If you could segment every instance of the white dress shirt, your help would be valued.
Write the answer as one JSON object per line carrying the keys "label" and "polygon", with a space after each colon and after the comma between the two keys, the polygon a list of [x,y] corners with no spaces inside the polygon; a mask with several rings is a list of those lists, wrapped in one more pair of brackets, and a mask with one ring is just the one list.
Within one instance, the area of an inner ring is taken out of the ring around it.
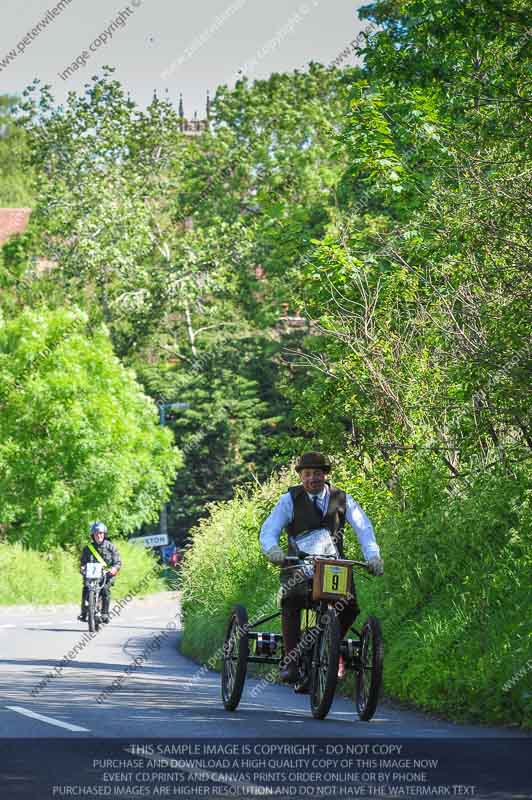
{"label": "white dress shirt", "polygon": [[[279,544],[279,540],[282,530],[293,521],[294,513],[292,496],[288,492],[283,494],[274,508],[262,526],[260,534],[260,542],[263,552],[267,552],[272,547]],[[380,551],[375,536],[372,524],[360,506],[348,493],[346,499],[346,520],[355,532],[366,560],[376,556],[380,556]],[[326,484],[321,493],[317,495],[317,503],[323,515],[327,512],[330,494],[329,488]],[[307,493],[312,503],[314,494]]]}

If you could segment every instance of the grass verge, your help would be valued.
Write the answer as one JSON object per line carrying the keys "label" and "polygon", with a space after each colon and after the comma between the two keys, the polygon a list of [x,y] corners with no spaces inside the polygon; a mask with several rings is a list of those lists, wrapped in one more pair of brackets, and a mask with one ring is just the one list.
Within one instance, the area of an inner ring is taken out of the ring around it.
{"label": "grass verge", "polygon": [[[81,576],[79,572],[79,553],[58,548],[43,552],[24,549],[21,545],[1,543],[0,548],[0,573],[2,577],[0,584],[0,605],[33,604],[54,604],[79,603],[81,594]],[[140,584],[143,595],[168,589],[168,585],[161,575],[157,564],[151,552],[123,541],[114,540],[118,547],[123,565],[113,587],[113,599],[120,599],[135,591]]]}
{"label": "grass verge", "polygon": [[[479,476],[450,494],[447,476],[432,465],[418,465],[406,511],[392,505],[381,510],[377,534],[386,566],[384,578],[357,581],[361,618],[372,612],[381,619],[385,641],[385,691],[391,696],[458,721],[512,723],[532,728],[532,654],[530,577],[532,564],[532,493],[526,471],[512,477],[493,473]],[[184,626],[182,652],[213,668],[219,665],[219,653],[231,607],[238,602],[246,606],[250,617],[274,611],[279,576],[260,554],[258,535],[260,525],[289,481],[283,475],[247,496],[241,492],[233,501],[212,506],[210,515],[195,531],[193,546],[186,555],[182,579]],[[347,554],[354,558],[362,557],[349,529]],[[266,630],[280,630],[277,620],[264,626]]]}

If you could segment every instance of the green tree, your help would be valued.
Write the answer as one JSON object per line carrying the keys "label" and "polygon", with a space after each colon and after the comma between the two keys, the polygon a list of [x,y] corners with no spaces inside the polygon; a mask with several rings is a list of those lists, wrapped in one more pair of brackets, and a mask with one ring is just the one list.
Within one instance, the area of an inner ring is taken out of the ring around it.
{"label": "green tree", "polygon": [[114,354],[105,329],[88,329],[86,315],[74,310],[25,310],[0,326],[0,517],[10,539],[40,549],[53,545],[79,541],[85,537],[89,521],[103,516],[116,532],[126,533],[156,516],[177,468],[181,462],[168,431],[160,429],[154,403],[142,393],[133,373],[122,366]]}
{"label": "green tree", "polygon": [[527,457],[531,439],[528,381],[531,351],[528,345],[530,280],[523,262],[529,230],[525,184],[529,167],[530,141],[527,126],[525,42],[527,38],[523,3],[467,3],[383,2],[370,5],[362,13],[381,27],[367,37],[365,79],[353,81],[349,111],[337,145],[348,165],[338,186],[339,210],[302,271],[302,297],[320,335],[307,339],[304,356],[317,378],[292,395],[296,416],[309,433],[320,429],[337,447],[348,441],[363,462],[383,464],[389,480],[399,460],[406,464],[418,451],[432,450],[447,466],[450,478],[497,461],[511,471],[511,462]]}
{"label": "green tree", "polygon": [[34,196],[32,188],[32,172],[24,168],[23,162],[27,154],[27,134],[15,125],[14,109],[16,105],[16,98],[6,95],[0,95],[0,207],[32,207]]}
{"label": "green tree", "polygon": [[200,339],[201,349],[195,361],[176,364],[138,365],[139,377],[150,393],[164,401],[186,401],[189,408],[167,413],[167,425],[173,429],[183,455],[183,465],[177,474],[169,509],[169,531],[182,542],[200,518],[207,516],[209,503],[231,498],[237,486],[251,483],[264,477],[270,466],[274,442],[286,416],[284,399],[280,395],[276,380],[272,345],[267,339],[232,331],[231,336],[216,327],[210,334],[208,344]]}
{"label": "green tree", "polygon": [[128,98],[119,83],[111,78],[112,69],[105,69],[102,78],[95,77],[82,95],[71,93],[64,105],[56,106],[48,88],[36,83],[25,92],[19,123],[28,140],[27,165],[37,173],[35,205],[28,234],[8,262],[14,281],[32,270],[32,259],[44,258],[59,266],[36,281],[24,282],[23,303],[54,297],[62,305],[66,297],[86,307],[92,320],[102,320],[108,325],[116,351],[122,356],[158,324],[167,307],[166,298],[172,264],[168,258],[175,230],[169,228],[168,206],[179,177],[179,155],[184,139],[179,132],[177,115],[169,103],[154,101],[146,111],[141,111]]}

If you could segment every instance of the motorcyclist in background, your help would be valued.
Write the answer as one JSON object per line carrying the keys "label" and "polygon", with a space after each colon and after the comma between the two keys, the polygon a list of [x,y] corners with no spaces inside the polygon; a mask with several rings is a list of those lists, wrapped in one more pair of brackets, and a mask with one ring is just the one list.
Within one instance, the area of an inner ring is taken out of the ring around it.
{"label": "motorcyclist in background", "polygon": [[[85,565],[90,562],[99,562],[107,573],[108,577],[102,589],[102,622],[109,623],[109,612],[111,589],[115,577],[122,566],[119,553],[115,545],[106,538],[107,528],[103,522],[97,521],[90,528],[91,541],[83,549],[80,560],[80,571],[83,575]],[[83,585],[81,603],[81,612],[78,619],[85,622],[87,617],[87,591],[84,583]]]}

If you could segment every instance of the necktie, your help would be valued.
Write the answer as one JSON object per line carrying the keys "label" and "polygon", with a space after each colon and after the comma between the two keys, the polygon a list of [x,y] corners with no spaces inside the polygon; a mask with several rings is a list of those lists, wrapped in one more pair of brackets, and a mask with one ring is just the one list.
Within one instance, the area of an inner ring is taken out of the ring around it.
{"label": "necktie", "polygon": [[314,507],[321,521],[322,517],[322,513],[321,509],[318,504],[318,495],[313,495],[312,498]]}

